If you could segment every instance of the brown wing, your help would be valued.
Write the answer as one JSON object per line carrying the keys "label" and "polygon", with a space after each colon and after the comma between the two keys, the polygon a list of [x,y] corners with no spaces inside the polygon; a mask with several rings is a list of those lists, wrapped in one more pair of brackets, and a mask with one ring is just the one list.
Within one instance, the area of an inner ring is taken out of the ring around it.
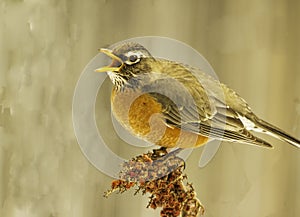
{"label": "brown wing", "polygon": [[[223,89],[227,87],[203,72],[199,70],[173,62],[170,64],[162,64],[161,68],[156,70],[164,73],[155,73],[154,78],[149,77],[143,88],[143,92],[147,92],[153,96],[158,102],[162,104],[166,125],[183,129],[184,130],[212,138],[218,139],[271,147],[268,143],[256,137],[246,130],[243,124],[239,118],[239,114],[244,114],[240,112],[251,112],[249,107],[243,99],[238,97],[232,90]],[[170,63],[168,60],[164,62]]]}

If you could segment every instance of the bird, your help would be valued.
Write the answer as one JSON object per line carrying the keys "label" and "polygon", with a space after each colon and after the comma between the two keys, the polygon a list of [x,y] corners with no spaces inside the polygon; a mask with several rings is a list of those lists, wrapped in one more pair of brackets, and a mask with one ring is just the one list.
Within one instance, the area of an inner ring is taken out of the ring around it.
{"label": "bird", "polygon": [[279,128],[267,122],[255,115],[248,104],[240,95],[218,80],[198,68],[182,63],[166,59],[153,57],[149,51],[141,44],[134,42],[127,42],[116,45],[112,49],[102,48],[98,50],[113,60],[109,65],[98,68],[95,72],[107,72],[108,76],[112,82],[113,86],[111,94],[111,109],[116,120],[131,134],[146,141],[165,148],[192,148],[201,146],[212,140],[217,140],[252,145],[267,148],[274,148],[270,143],[256,136],[253,132],[267,134],[294,146],[300,149],[300,140],[290,135]]}

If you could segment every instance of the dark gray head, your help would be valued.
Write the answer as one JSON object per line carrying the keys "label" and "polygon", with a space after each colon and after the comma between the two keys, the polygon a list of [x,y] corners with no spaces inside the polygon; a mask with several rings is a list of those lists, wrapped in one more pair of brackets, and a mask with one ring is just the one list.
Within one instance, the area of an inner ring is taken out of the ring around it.
{"label": "dark gray head", "polygon": [[133,82],[136,77],[140,74],[145,74],[151,70],[151,65],[155,59],[151,55],[148,50],[141,45],[137,43],[131,42],[116,45],[112,50],[108,49],[101,49],[99,50],[112,58],[112,63],[108,66],[103,67],[96,70],[98,72],[108,72],[109,77],[115,85],[122,85],[127,84]]}
{"label": "dark gray head", "polygon": [[112,53],[120,58],[125,64],[130,65],[134,64],[138,62],[143,58],[152,57],[148,50],[146,48],[139,44],[134,42],[128,42],[126,43],[120,44],[113,48]]}

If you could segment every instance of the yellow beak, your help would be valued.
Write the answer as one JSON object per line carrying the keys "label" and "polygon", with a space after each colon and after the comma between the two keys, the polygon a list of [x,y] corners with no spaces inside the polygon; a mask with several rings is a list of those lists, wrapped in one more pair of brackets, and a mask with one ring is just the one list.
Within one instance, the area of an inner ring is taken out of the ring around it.
{"label": "yellow beak", "polygon": [[112,63],[110,65],[99,68],[94,71],[99,72],[115,71],[119,71],[123,65],[124,64],[122,60],[117,56],[112,53],[112,50],[108,49],[101,48],[99,51],[105,54],[113,59]]}

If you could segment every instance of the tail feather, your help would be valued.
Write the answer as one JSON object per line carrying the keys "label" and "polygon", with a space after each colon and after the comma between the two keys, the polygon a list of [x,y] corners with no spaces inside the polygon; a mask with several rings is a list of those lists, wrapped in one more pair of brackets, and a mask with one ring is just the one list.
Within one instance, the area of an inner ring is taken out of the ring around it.
{"label": "tail feather", "polygon": [[[266,148],[271,148],[272,150],[273,146],[271,144],[262,139],[255,136],[248,131],[246,129],[244,133],[248,137],[247,140],[242,141],[247,144],[252,145],[253,145]],[[242,140],[237,141],[240,142],[242,142],[240,141]]]}
{"label": "tail feather", "polygon": [[294,146],[298,148],[300,148],[300,140],[292,136],[275,126],[263,120],[256,118],[255,122],[256,126],[266,131],[273,136]]}

